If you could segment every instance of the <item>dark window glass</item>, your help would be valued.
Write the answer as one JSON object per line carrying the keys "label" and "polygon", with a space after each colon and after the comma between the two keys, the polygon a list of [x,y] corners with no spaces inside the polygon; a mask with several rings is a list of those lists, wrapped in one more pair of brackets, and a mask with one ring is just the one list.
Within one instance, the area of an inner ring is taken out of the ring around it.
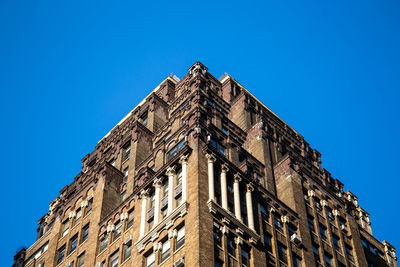
{"label": "dark window glass", "polygon": [[89,224],[85,225],[87,226],[84,226],[82,230],[81,243],[87,240],[89,232]]}

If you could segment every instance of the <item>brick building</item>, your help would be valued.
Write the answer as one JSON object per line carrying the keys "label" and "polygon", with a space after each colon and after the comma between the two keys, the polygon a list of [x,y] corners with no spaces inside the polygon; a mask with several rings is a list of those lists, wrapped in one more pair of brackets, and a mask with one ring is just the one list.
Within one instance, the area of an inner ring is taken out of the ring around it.
{"label": "brick building", "polygon": [[368,213],[358,205],[357,197],[349,191],[343,191],[343,184],[321,166],[321,154],[307,143],[302,136],[285,123],[226,73],[219,79],[214,78],[201,63],[196,62],[181,80],[171,74],[112,129],[82,161],[82,169],[71,184],[61,189],[59,196],[50,203],[48,212],[39,221],[37,240],[33,245],[20,251],[14,256],[15,266],[67,266],[71,267],[84,266],[261,266],[348,266],[397,266],[395,250],[387,241],[379,242],[372,234]]}

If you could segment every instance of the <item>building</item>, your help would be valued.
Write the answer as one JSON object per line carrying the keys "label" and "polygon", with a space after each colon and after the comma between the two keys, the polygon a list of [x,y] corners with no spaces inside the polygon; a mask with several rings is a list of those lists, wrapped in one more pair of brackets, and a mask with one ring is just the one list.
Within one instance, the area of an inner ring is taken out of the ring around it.
{"label": "building", "polygon": [[338,267],[371,266],[398,266],[394,247],[385,241],[381,242],[373,237],[368,213],[358,205],[357,197],[349,191],[343,191],[343,184],[321,166],[321,154],[307,143],[302,136],[285,123],[226,73],[219,79],[214,78],[201,63],[196,62],[181,80],[171,74],[112,129],[82,161],[82,169],[71,184],[61,189],[59,196],[50,203],[48,212],[39,221],[37,240],[30,248],[19,251],[14,258],[16,266],[67,266],[71,267],[88,266],[207,266],[334,266]]}

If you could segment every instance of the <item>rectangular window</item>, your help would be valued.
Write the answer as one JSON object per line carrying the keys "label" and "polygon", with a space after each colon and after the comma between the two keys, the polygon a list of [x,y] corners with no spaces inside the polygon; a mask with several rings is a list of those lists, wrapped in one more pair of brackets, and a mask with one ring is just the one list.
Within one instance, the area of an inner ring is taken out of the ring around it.
{"label": "rectangular window", "polygon": [[274,216],[274,223],[276,230],[281,232],[282,233],[283,233],[282,224],[280,218],[276,216]]}
{"label": "rectangular window", "polygon": [[293,267],[301,267],[301,260],[297,255],[293,254],[292,255],[292,259]]}
{"label": "rectangular window", "polygon": [[319,228],[320,232],[320,236],[322,240],[326,241],[327,239],[326,234],[326,230],[324,226],[320,225]]}
{"label": "rectangular window", "polygon": [[120,222],[118,222],[115,227],[114,233],[113,236],[113,241],[114,241],[120,237],[121,235],[122,227],[122,223]]}
{"label": "rectangular window", "polygon": [[76,248],[77,247],[78,239],[78,234],[77,234],[71,238],[69,242],[69,249],[68,254],[72,253]]}
{"label": "rectangular window", "polygon": [[264,243],[266,250],[267,251],[272,253],[272,244],[271,240],[272,236],[270,234],[266,233],[264,233]]}
{"label": "rectangular window", "polygon": [[325,254],[324,258],[326,267],[331,267],[333,266],[332,261],[332,256],[331,256],[327,254]]}
{"label": "rectangular window", "polygon": [[141,123],[145,126],[147,126],[148,122],[148,115],[147,111],[139,118],[141,119]]}
{"label": "rectangular window", "polygon": [[127,196],[126,191],[123,191],[121,194],[121,202],[125,201],[125,200]]}
{"label": "rectangular window", "polygon": [[82,214],[81,208],[79,208],[76,212],[76,216],[74,222],[74,226],[78,224],[80,221]]}
{"label": "rectangular window", "polygon": [[307,219],[308,221],[308,225],[310,232],[315,233],[314,220],[312,217],[308,217]]}
{"label": "rectangular window", "polygon": [[84,261],[85,253],[83,252],[78,258],[77,263],[77,267],[81,267],[84,266]]}
{"label": "rectangular window", "polygon": [[167,153],[167,161],[168,161],[174,157],[184,146],[185,142],[185,139],[182,140]]}
{"label": "rectangular window", "polygon": [[217,141],[213,139],[211,139],[210,142],[213,148],[214,146],[215,150],[223,155],[225,155],[226,151],[225,153],[225,148],[222,144]]}
{"label": "rectangular window", "polygon": [[61,263],[62,262],[63,262],[65,255],[65,245],[63,246],[58,250],[57,255],[57,264]]}
{"label": "rectangular window", "polygon": [[128,178],[129,172],[129,167],[126,167],[123,172],[124,174],[123,181],[126,182]]}
{"label": "rectangular window", "polygon": [[222,233],[220,229],[220,226],[218,224],[214,223],[213,229],[213,233],[214,245],[216,247],[222,247]]}
{"label": "rectangular window", "polygon": [[122,162],[123,162],[129,159],[130,157],[130,151],[131,147],[129,142],[125,145],[124,145],[123,149]]}
{"label": "rectangular window", "polygon": [[234,237],[230,235],[229,235],[227,239],[227,241],[228,253],[235,257],[236,257],[236,245],[234,241]]}
{"label": "rectangular window", "polygon": [[69,230],[69,220],[66,220],[63,224],[63,228],[62,237],[66,236],[68,234]]}
{"label": "rectangular window", "polygon": [[320,262],[319,250],[318,247],[317,248],[314,244],[312,245],[313,249],[314,258],[316,262]]}
{"label": "rectangular window", "polygon": [[107,247],[108,241],[108,235],[109,234],[105,233],[101,236],[100,237],[100,247],[99,252],[101,252]]}
{"label": "rectangular window", "polygon": [[119,262],[119,250],[115,251],[109,258],[109,267],[117,267]]}
{"label": "rectangular window", "polygon": [[345,247],[346,257],[350,260],[348,261],[354,262],[354,260],[352,248],[346,245]]}
{"label": "rectangular window", "polygon": [[285,247],[280,243],[278,243],[278,254],[279,260],[286,264],[287,264],[287,256],[286,247]]}
{"label": "rectangular window", "polygon": [[177,233],[176,248],[177,251],[179,249],[184,245],[185,241],[185,228],[184,226],[180,228]]}
{"label": "rectangular window", "polygon": [[88,224],[82,228],[81,241],[80,243],[82,243],[87,240],[89,232],[89,224]]}
{"label": "rectangular window", "polygon": [[89,215],[91,213],[92,209],[93,202],[93,198],[91,198],[88,200],[88,204],[86,208],[86,212],[85,216]]}
{"label": "rectangular window", "polygon": [[161,262],[165,261],[170,255],[170,240],[166,240],[163,244],[162,242],[161,258]]}
{"label": "rectangular window", "polygon": [[337,236],[333,235],[332,234],[332,239],[333,245],[335,249],[335,250],[339,251],[340,250],[339,245],[339,238]]}
{"label": "rectangular window", "polygon": [[152,253],[148,256],[146,258],[146,267],[154,267],[155,265],[155,256],[154,252]]}
{"label": "rectangular window", "polygon": [[124,244],[124,249],[123,260],[126,261],[131,255],[132,242],[130,241],[126,244]]}
{"label": "rectangular window", "polygon": [[242,266],[250,266],[250,251],[247,247],[243,247],[241,250],[241,254]]}
{"label": "rectangular window", "polygon": [[126,225],[126,229],[128,229],[133,225],[134,219],[134,210],[131,210],[128,214],[127,224]]}
{"label": "rectangular window", "polygon": [[261,216],[264,221],[268,222],[269,218],[269,214],[264,206],[260,204],[260,208]]}

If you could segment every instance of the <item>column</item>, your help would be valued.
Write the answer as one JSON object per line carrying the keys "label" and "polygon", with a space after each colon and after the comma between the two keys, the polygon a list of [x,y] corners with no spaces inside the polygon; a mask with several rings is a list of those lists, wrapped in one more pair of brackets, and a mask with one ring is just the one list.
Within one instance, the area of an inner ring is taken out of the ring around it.
{"label": "column", "polygon": [[248,225],[250,229],[255,230],[254,225],[253,209],[252,202],[252,192],[254,189],[253,185],[251,183],[247,185],[246,192],[246,203],[248,219]]}
{"label": "column", "polygon": [[213,165],[216,159],[214,155],[212,154],[206,154],[206,157],[208,161],[208,174],[209,192],[209,200],[211,200],[215,201],[214,184],[214,167]]}
{"label": "column", "polygon": [[160,213],[161,189],[162,184],[161,179],[155,179],[153,183],[153,184],[155,188],[155,195],[154,214],[154,225],[158,224],[160,220]]}
{"label": "column", "polygon": [[175,166],[173,167],[168,167],[166,173],[166,174],[168,177],[169,182],[168,183],[169,187],[168,194],[168,208],[167,210],[169,215],[173,210],[174,208],[174,197],[175,183],[175,179],[174,179],[176,174],[175,170]]}
{"label": "column", "polygon": [[187,171],[188,157],[187,155],[180,157],[180,161],[179,161],[182,167],[182,203],[184,203],[186,201],[187,197]]}
{"label": "column", "polygon": [[241,215],[240,200],[240,189],[239,184],[241,180],[241,178],[237,173],[234,177],[234,185],[233,183],[234,191],[234,205],[235,215],[238,220],[242,221]]}
{"label": "column", "polygon": [[223,164],[221,168],[221,193],[222,207],[227,210],[228,210],[228,206],[227,189],[227,176],[226,176],[229,169],[228,168],[226,164]]}
{"label": "column", "polygon": [[140,195],[141,199],[142,199],[141,203],[142,207],[141,208],[141,216],[140,233],[140,238],[144,236],[146,228],[146,218],[148,198],[149,194],[148,190],[143,190]]}

